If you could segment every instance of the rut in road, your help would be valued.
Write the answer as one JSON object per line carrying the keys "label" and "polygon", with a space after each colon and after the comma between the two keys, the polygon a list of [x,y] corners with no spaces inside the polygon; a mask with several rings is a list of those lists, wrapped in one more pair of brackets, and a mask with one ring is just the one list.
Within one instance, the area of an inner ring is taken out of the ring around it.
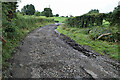
{"label": "rut in road", "polygon": [[[59,35],[55,32],[56,25],[54,24],[50,25],[49,25],[36,29],[28,34],[25,38],[21,43],[19,47],[14,51],[15,53],[14,57],[13,55],[12,66],[10,72],[10,76],[8,77],[17,78],[72,78],[76,79],[83,78],[106,78],[114,78],[119,77],[118,69],[119,65],[117,62],[105,57],[98,55],[95,57],[90,57],[85,55],[82,51],[78,50],[77,50],[64,41],[65,40],[60,39]],[[114,64],[116,65],[113,65]]]}

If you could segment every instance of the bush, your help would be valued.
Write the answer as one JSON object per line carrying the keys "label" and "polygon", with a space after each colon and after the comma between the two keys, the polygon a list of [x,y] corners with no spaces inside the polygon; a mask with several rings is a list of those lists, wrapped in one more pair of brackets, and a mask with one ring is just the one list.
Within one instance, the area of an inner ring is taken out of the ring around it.
{"label": "bush", "polygon": [[105,14],[101,13],[96,13],[92,14],[84,14],[84,15],[71,18],[68,18],[66,21],[66,25],[72,27],[80,27],[78,28],[82,27],[80,28],[91,27],[97,25],[99,26],[102,25]]}
{"label": "bush", "polygon": [[[119,32],[118,32],[116,27],[112,26],[111,28],[107,27],[101,27],[97,26],[99,27],[94,27],[90,29],[89,34],[90,38],[94,40],[95,40],[100,36],[103,34],[111,33],[109,34],[111,35],[107,35],[100,38],[100,40],[112,42],[118,42],[119,40],[118,41],[119,37]],[[116,30],[113,29],[116,28]]]}

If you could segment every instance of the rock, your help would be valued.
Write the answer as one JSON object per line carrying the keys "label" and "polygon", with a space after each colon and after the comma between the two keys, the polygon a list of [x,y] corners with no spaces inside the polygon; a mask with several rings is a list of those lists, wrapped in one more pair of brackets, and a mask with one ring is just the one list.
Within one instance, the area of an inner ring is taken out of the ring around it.
{"label": "rock", "polygon": [[23,67],[23,64],[19,64],[20,67]]}

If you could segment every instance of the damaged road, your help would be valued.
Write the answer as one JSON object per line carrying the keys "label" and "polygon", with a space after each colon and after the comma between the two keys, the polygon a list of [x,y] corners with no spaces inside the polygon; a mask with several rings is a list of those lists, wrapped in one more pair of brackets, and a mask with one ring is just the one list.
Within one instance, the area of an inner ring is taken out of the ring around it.
{"label": "damaged road", "polygon": [[111,59],[107,57],[103,56],[102,56],[86,47],[81,46],[77,44],[72,40],[64,35],[60,34],[57,33],[55,29],[56,29],[56,25],[54,24],[50,25],[48,25],[34,30],[29,33],[21,43],[19,47],[15,49],[13,57],[11,63],[11,67],[9,70],[9,78],[66,78],[81,79],[90,78],[94,80],[94,79],[99,78],[118,78],[120,77],[119,73],[119,69],[120,65],[118,62]]}

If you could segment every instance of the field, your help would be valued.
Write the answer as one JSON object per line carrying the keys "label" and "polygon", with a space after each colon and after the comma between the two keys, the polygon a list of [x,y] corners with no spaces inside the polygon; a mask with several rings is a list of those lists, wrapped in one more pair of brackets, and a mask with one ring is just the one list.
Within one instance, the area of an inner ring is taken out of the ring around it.
{"label": "field", "polygon": [[64,17],[52,17],[52,19],[56,20],[54,21],[59,21],[59,23],[62,23],[68,18]]}

